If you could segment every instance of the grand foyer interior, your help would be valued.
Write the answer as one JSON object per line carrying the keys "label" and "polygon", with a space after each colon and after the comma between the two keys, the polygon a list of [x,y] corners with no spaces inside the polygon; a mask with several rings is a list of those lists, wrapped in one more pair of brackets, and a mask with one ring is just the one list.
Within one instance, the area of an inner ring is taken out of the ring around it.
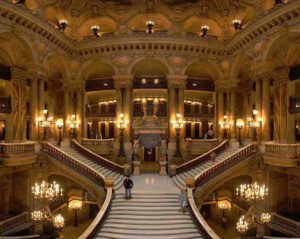
{"label": "grand foyer interior", "polygon": [[[276,238],[300,236],[300,184],[299,169],[300,135],[299,131],[300,83],[299,40],[300,0],[215,0],[211,1],[199,0],[142,0],[110,1],[76,0],[2,0],[0,7],[0,238],[142,238]],[[122,185],[124,176],[130,176],[134,183],[133,200],[125,200]],[[180,188],[187,188],[189,206],[187,212],[181,214],[177,200]]]}

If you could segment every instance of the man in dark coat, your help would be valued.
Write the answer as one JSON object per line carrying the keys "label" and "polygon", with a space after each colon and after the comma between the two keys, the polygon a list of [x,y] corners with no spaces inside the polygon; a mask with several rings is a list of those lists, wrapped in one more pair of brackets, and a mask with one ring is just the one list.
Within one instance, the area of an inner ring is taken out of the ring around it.
{"label": "man in dark coat", "polygon": [[124,181],[123,180],[123,185],[125,189],[125,197],[126,199],[130,199],[131,197],[131,190],[133,186],[133,183],[131,179],[128,178],[130,177],[126,177]]}

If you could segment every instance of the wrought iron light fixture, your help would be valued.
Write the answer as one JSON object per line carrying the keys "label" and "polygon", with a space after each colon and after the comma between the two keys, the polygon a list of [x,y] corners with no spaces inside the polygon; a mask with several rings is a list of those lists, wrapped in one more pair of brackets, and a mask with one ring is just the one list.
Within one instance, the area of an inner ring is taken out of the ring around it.
{"label": "wrought iron light fixture", "polygon": [[154,30],[153,28],[155,23],[153,22],[155,21],[149,20],[147,21],[146,22],[147,30],[145,31],[149,34],[151,34],[155,31]]}
{"label": "wrought iron light fixture", "polygon": [[64,31],[68,24],[68,21],[65,19],[63,19],[59,21],[59,28],[57,29]]}
{"label": "wrought iron light fixture", "polygon": [[210,29],[209,26],[205,25],[203,25],[202,27],[201,25],[201,30],[202,32],[201,37],[205,37],[207,34],[207,33],[209,30]]}
{"label": "wrought iron light fixture", "polygon": [[99,33],[100,27],[97,25],[95,25],[91,27],[92,32],[95,37],[99,37]]}
{"label": "wrought iron light fixture", "polygon": [[238,30],[242,30],[241,20],[235,19],[232,21],[233,26],[236,31]]}

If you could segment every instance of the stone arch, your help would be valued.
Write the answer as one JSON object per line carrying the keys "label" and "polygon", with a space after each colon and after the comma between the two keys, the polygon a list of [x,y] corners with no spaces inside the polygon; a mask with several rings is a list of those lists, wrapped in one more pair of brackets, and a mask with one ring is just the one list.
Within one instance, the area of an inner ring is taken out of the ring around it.
{"label": "stone arch", "polygon": [[57,79],[63,79],[65,80],[69,79],[69,75],[70,76],[67,63],[64,57],[60,55],[54,53],[50,53],[44,60],[44,65],[48,73],[48,77],[49,79],[53,78],[54,80]]}
{"label": "stone arch", "polygon": [[168,64],[162,59],[155,57],[145,57],[137,59],[127,68],[130,69],[130,74],[137,75],[142,75],[140,74],[149,75],[165,75],[170,74],[171,70]]}
{"label": "stone arch", "polygon": [[185,70],[185,74],[189,76],[189,77],[206,78],[204,79],[216,80],[220,78],[222,78],[223,73],[220,71],[220,67],[219,67],[214,63],[212,63],[208,61],[202,61],[196,60],[187,65],[186,69]]}
{"label": "stone arch", "polygon": [[0,35],[0,47],[1,51],[4,51],[6,55],[9,59],[9,62],[11,66],[15,66],[24,69],[28,69],[33,61],[34,59],[34,54],[32,50],[32,48],[29,42],[24,38],[12,32],[1,32]]}
{"label": "stone arch", "polygon": [[151,20],[154,21],[155,25],[154,24],[154,29],[167,30],[171,28],[172,24],[169,18],[161,14],[155,13],[155,14],[150,13],[148,14],[138,14],[132,17],[127,23],[129,29],[134,30],[141,30],[146,29],[146,22],[147,20]]}
{"label": "stone arch", "polygon": [[92,60],[86,62],[80,69],[79,71],[77,80],[80,81],[85,81],[92,78],[99,77],[103,78],[108,77],[112,77],[115,73],[116,75],[116,70],[112,64],[110,62],[98,59],[90,59]]}
{"label": "stone arch", "polygon": [[252,64],[254,60],[252,56],[249,54],[242,54],[238,56],[237,56],[234,61],[231,68],[230,77],[232,79],[237,79],[241,77],[240,73],[245,72],[251,73],[252,69]]}

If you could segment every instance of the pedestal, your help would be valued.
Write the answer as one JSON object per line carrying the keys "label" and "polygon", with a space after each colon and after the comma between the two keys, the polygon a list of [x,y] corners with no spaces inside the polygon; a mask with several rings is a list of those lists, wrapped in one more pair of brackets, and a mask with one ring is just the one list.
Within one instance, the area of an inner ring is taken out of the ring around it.
{"label": "pedestal", "polygon": [[129,177],[131,173],[131,166],[129,164],[125,164],[123,165],[124,173],[123,172],[124,176],[128,176]]}
{"label": "pedestal", "polygon": [[160,176],[166,176],[167,174],[166,170],[167,162],[168,161],[161,161],[159,162],[160,166],[160,173],[159,171]]}
{"label": "pedestal", "polygon": [[195,179],[192,177],[186,177],[185,180],[186,186],[189,188],[195,188]]}
{"label": "pedestal", "polygon": [[133,161],[133,167],[134,167],[133,171],[133,175],[136,176],[140,176],[141,174],[140,165],[140,161]]}
{"label": "pedestal", "polygon": [[176,175],[176,173],[177,165],[175,164],[171,164],[169,170],[169,175],[172,177]]}

